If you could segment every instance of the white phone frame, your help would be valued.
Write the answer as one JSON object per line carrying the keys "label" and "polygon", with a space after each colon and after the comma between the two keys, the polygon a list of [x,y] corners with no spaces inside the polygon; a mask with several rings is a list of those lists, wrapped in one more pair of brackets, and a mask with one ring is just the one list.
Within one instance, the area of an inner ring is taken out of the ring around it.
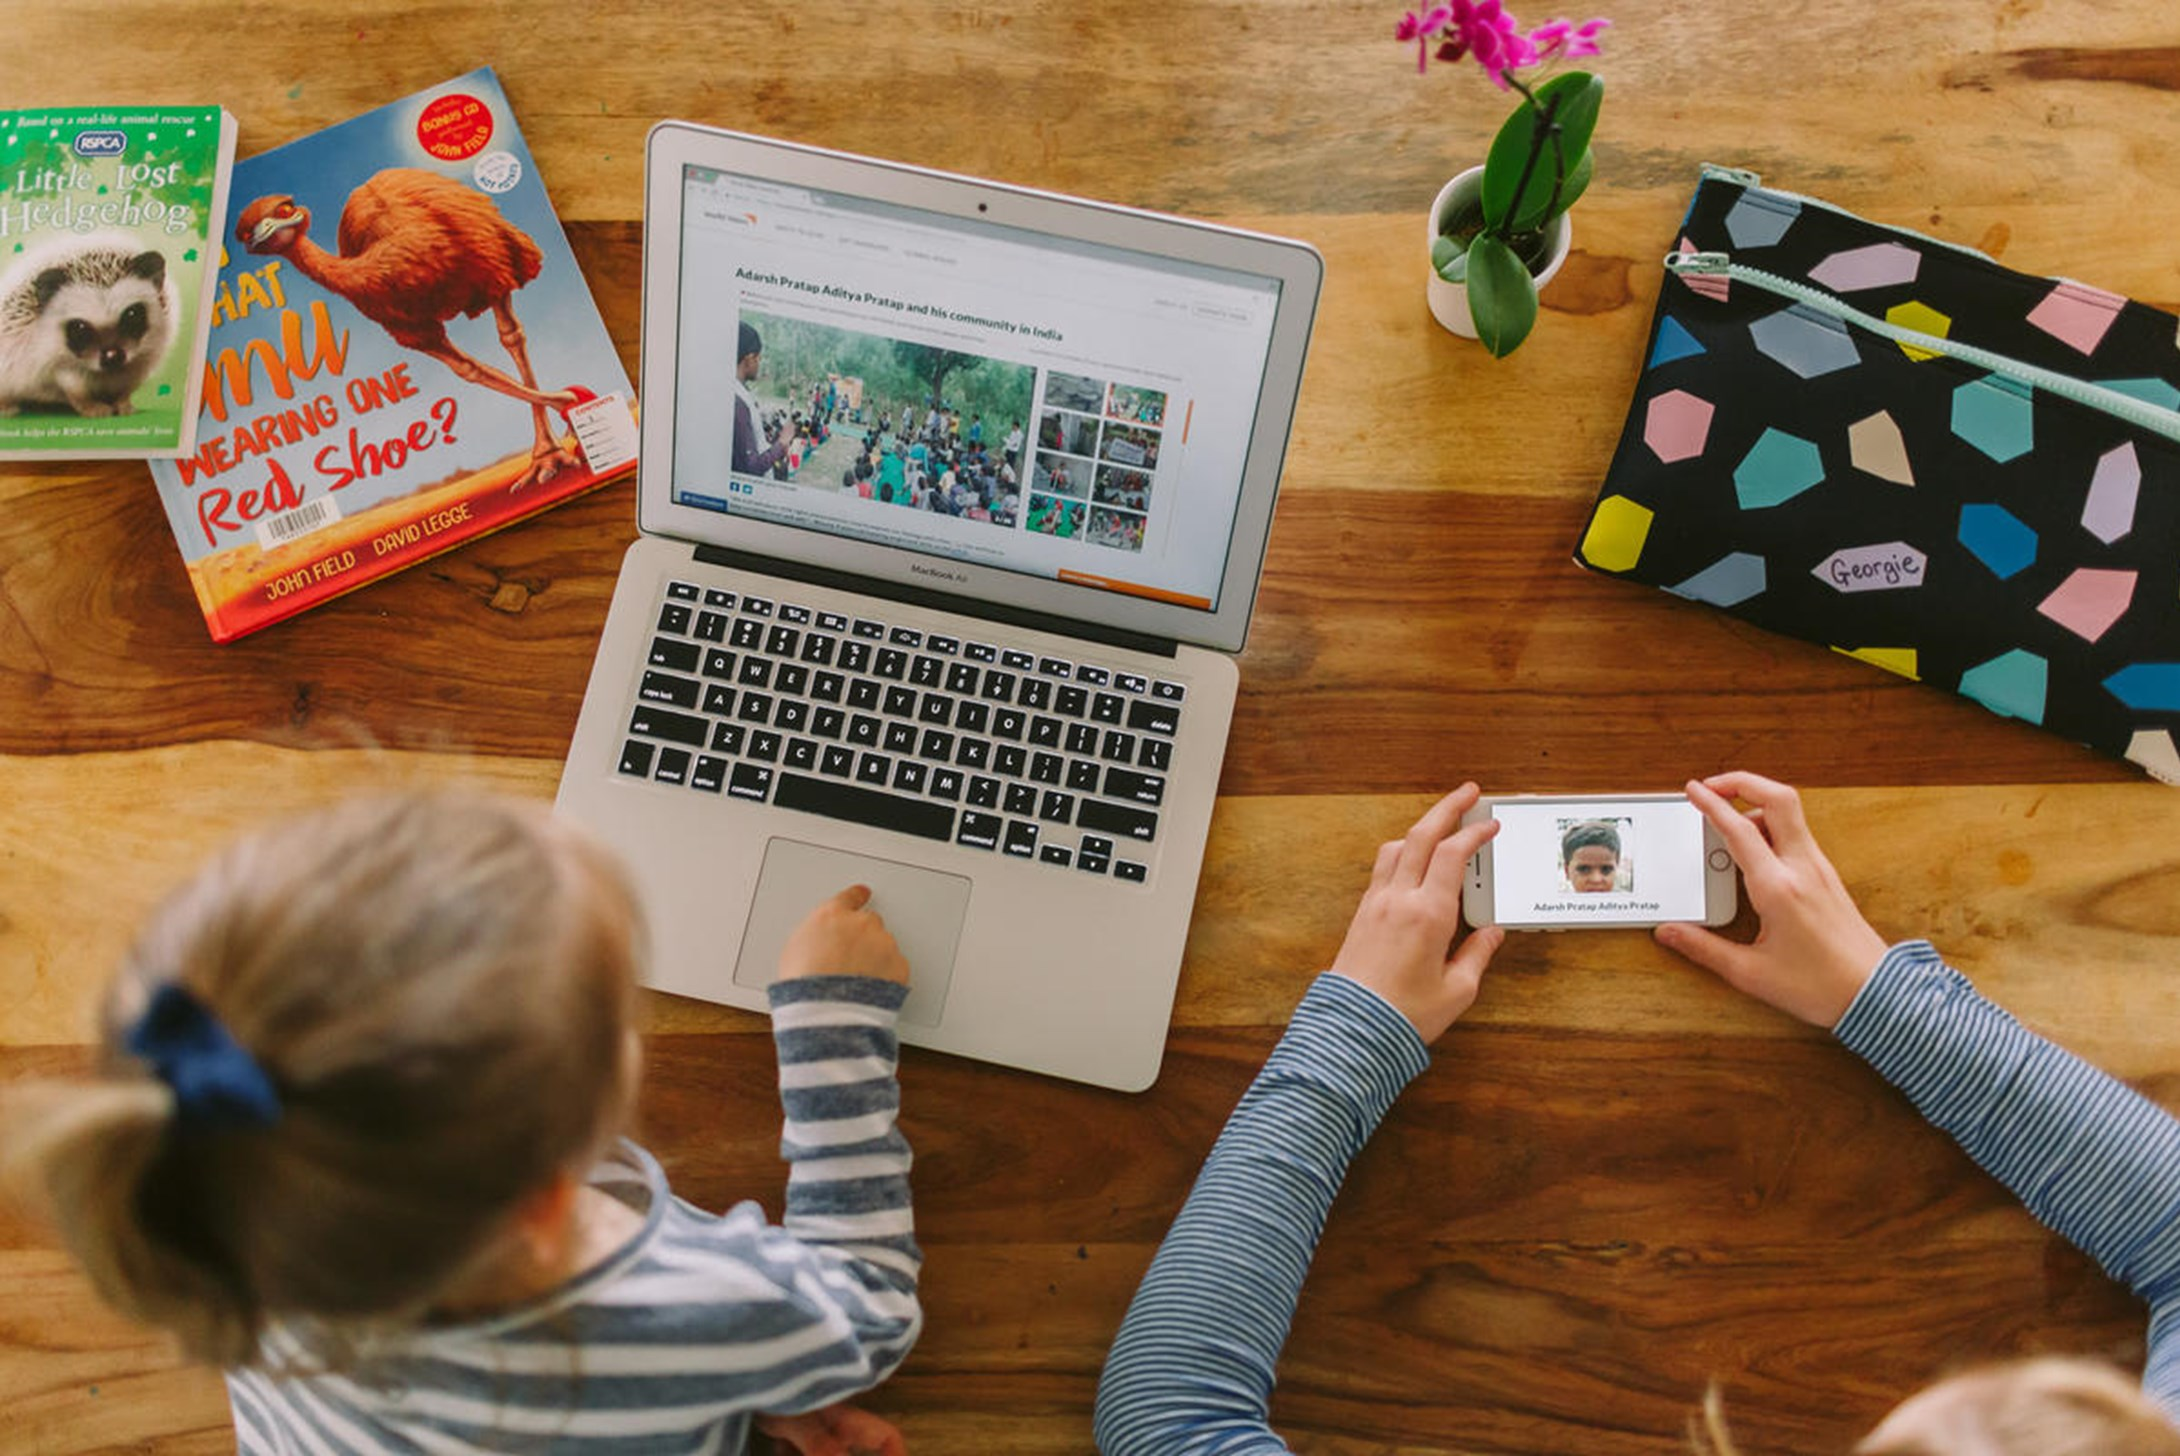
{"label": "white phone frame", "polygon": [[[1504,929],[1557,931],[1574,930],[1648,928],[1664,922],[1655,919],[1597,920],[1578,924],[1497,922],[1494,912],[1495,886],[1491,843],[1486,843],[1470,862],[1464,878],[1462,908],[1464,920],[1473,928],[1502,923]],[[1705,925],[1716,927],[1730,922],[1737,912],[1739,870],[1716,826],[1704,820],[1704,857]],[[1623,804],[1687,801],[1684,793],[1612,793],[1608,794],[1552,794],[1486,795],[1462,817],[1464,826],[1493,818],[1496,804],[1510,801],[1536,805],[1562,804],[1606,807]]]}

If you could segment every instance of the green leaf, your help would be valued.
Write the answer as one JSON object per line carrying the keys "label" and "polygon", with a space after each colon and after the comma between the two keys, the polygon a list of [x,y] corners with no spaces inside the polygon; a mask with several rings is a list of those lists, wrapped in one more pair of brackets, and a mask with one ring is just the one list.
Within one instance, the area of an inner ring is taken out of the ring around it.
{"label": "green leaf", "polygon": [[[1570,169],[1568,177],[1560,192],[1555,215],[1569,210],[1591,183],[1594,172],[1594,152],[1586,148],[1580,158]],[[1539,230],[1552,220],[1544,213],[1544,204],[1550,200],[1548,192],[1534,215],[1517,218],[1512,230],[1517,232]]]}
{"label": "green leaf", "polygon": [[1434,239],[1432,246],[1432,264],[1435,272],[1446,281],[1454,283],[1462,282],[1465,276],[1466,252],[1451,237],[1441,234]]}
{"label": "green leaf", "polygon": [[[1554,146],[1571,171],[1588,147],[1598,119],[1604,87],[1602,80],[1590,73],[1577,71],[1562,74],[1535,89],[1536,108],[1525,103],[1514,111],[1495,137],[1487,158],[1480,192],[1486,224],[1499,228],[1510,214],[1518,217],[1541,213],[1548,203],[1555,178]],[[1531,147],[1537,142],[1539,116],[1549,107],[1557,137],[1548,139],[1534,166],[1529,167]],[[1521,181],[1525,166],[1530,168],[1526,186]]]}
{"label": "green leaf", "polygon": [[1506,244],[1490,234],[1480,234],[1468,249],[1467,288],[1471,314],[1480,339],[1495,357],[1505,357],[1524,340],[1534,324],[1538,308],[1535,284],[1526,266]]}

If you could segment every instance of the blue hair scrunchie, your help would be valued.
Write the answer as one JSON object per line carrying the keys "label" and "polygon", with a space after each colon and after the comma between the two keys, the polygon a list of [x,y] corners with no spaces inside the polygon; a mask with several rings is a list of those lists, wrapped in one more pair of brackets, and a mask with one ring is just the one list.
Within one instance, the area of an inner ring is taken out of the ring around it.
{"label": "blue hair scrunchie", "polygon": [[271,1127],[280,1120],[283,1106],[268,1075],[199,999],[181,986],[170,982],[157,987],[143,1013],[126,1032],[125,1049],[147,1062],[175,1095],[178,1124],[187,1131],[215,1131]]}

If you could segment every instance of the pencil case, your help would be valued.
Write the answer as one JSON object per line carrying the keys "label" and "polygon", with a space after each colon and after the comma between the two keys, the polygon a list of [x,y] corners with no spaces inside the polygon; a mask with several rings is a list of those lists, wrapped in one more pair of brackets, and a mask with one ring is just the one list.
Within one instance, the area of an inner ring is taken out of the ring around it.
{"label": "pencil case", "polygon": [[1983,254],[1769,187],[1750,173],[1706,166],[1671,252],[1627,422],[1574,556],[1585,568],[1646,583],[1935,686],[2137,764],[2162,781],[2180,780],[2180,324],[2172,315],[2083,283],[2009,270]]}

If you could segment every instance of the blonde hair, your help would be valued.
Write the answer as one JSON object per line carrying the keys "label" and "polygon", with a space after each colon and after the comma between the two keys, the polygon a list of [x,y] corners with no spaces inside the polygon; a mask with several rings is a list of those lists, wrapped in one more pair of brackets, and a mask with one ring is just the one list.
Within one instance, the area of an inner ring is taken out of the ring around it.
{"label": "blonde hair", "polygon": [[[1990,1366],[1948,1377],[1909,1397],[1853,1449],[1854,1456],[2180,1456],[2180,1427],[2133,1382],[2111,1367],[2084,1359],[2045,1357]],[[1714,1382],[1706,1393],[1700,1417],[1690,1416],[1690,1446],[1702,1456],[1740,1456],[1725,1422],[1719,1388]]]}
{"label": "blonde hair", "polygon": [[[5,1159],[11,1183],[45,1209],[103,1297],[125,1313],[175,1331],[189,1355],[224,1367],[264,1362],[262,1339],[276,1320],[327,1333],[314,1352],[355,1350],[338,1332],[398,1328],[422,1318],[436,1298],[497,1249],[520,1202],[597,1153],[627,1119],[638,928],[633,898],[604,852],[534,808],[473,794],[415,793],[357,801],[275,825],[234,844],[155,911],[139,934],[106,998],[100,1062],[91,1080],[33,1082],[8,1091]],[[175,1093],[123,1048],[128,1031],[157,988],[171,983],[200,1001],[272,1080],[282,1111],[271,1127],[179,1128]]]}

